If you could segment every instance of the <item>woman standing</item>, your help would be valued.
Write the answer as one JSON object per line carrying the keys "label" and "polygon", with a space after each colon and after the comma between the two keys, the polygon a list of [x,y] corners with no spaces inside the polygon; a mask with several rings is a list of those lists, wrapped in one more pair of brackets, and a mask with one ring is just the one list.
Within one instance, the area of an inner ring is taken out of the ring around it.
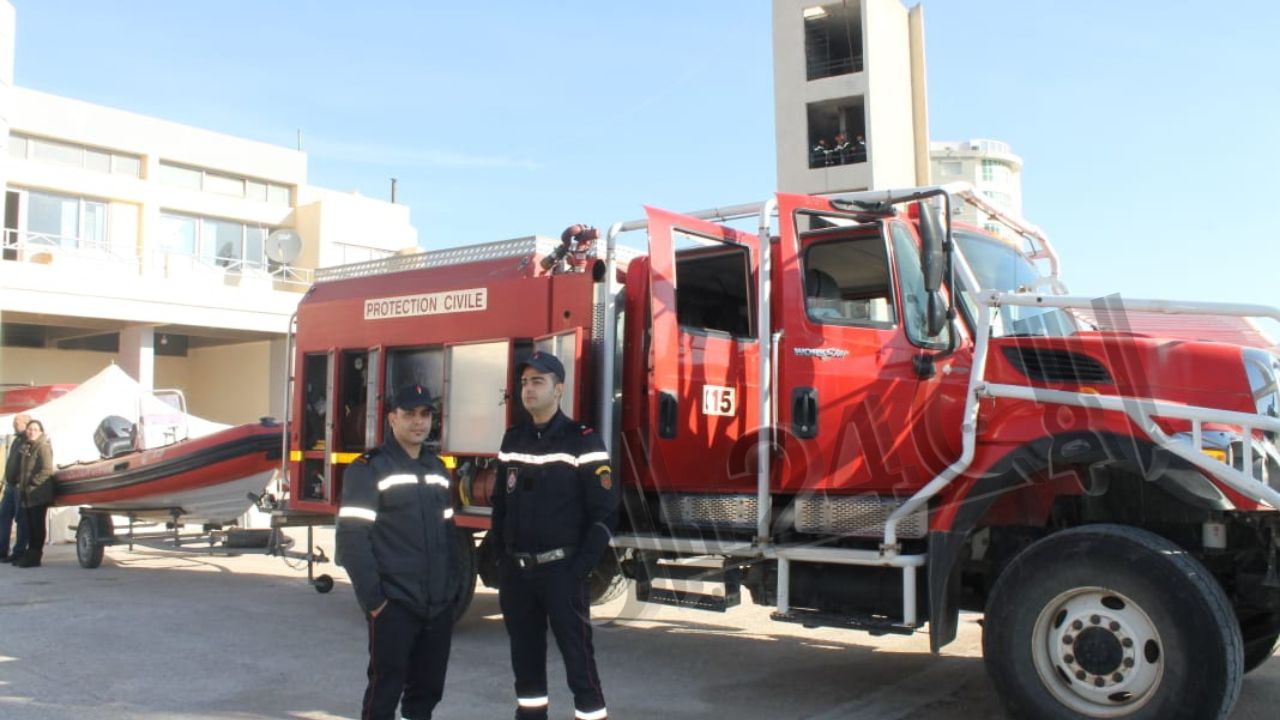
{"label": "woman standing", "polygon": [[54,485],[52,476],[55,469],[50,442],[39,420],[30,420],[25,431],[27,445],[21,465],[20,478],[21,503],[26,514],[29,537],[27,552],[14,565],[18,567],[40,567],[46,535],[46,513],[54,497]]}

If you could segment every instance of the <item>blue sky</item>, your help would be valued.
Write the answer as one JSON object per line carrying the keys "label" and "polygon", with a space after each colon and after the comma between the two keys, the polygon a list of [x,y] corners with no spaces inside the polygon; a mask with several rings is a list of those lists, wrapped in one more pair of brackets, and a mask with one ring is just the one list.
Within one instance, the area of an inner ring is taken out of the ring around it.
{"label": "blue sky", "polygon": [[[642,3],[528,2],[443,3],[222,0],[218,2],[13,0],[17,13],[15,81],[22,86],[291,147],[300,128],[313,184],[386,198],[394,176],[426,248],[534,234],[556,235],[574,221],[603,225],[640,215],[643,203],[683,210],[761,199],[775,189],[770,12],[768,0],[651,0]],[[937,0],[925,3],[931,136],[938,141],[987,136],[1008,142],[1024,160],[1024,212],[1054,238],[1073,292],[1280,304],[1280,229],[1274,219],[1280,181],[1280,3],[1236,2],[1219,10],[1200,2]]]}

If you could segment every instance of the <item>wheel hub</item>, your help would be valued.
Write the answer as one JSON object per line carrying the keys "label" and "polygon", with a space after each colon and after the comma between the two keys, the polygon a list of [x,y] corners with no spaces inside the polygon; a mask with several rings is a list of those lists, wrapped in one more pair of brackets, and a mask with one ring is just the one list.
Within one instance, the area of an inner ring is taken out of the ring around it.
{"label": "wheel hub", "polygon": [[1163,673],[1162,643],[1154,625],[1144,611],[1126,597],[1102,588],[1076,588],[1054,599],[1043,608],[1037,620],[1033,656],[1037,671],[1046,687],[1063,703],[1086,716],[1102,718],[1127,715],[1148,701],[1159,686]]}

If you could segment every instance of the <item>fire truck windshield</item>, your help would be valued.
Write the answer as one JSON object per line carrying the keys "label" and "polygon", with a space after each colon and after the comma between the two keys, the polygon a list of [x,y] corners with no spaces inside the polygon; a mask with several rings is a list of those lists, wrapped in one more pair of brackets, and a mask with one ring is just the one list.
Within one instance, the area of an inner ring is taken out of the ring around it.
{"label": "fire truck windshield", "polygon": [[[1011,292],[1025,292],[1037,287],[1043,278],[1033,263],[1010,243],[976,232],[956,229],[952,232],[958,248],[982,288]],[[1072,334],[1078,330],[1078,324],[1070,314],[1060,309],[1053,309],[1004,306],[993,319],[992,329],[995,336],[1025,335],[1046,336],[1063,336]],[[976,318],[977,306],[968,290],[962,290],[960,295],[970,318]]]}

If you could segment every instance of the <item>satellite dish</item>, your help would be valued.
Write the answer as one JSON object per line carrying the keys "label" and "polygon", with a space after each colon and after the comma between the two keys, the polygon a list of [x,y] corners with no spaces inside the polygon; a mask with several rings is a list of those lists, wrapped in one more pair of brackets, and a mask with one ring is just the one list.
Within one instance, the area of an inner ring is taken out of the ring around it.
{"label": "satellite dish", "polygon": [[303,242],[301,237],[296,231],[289,229],[279,229],[270,233],[266,239],[265,253],[268,258],[276,263],[287,264],[297,259],[302,249]]}

